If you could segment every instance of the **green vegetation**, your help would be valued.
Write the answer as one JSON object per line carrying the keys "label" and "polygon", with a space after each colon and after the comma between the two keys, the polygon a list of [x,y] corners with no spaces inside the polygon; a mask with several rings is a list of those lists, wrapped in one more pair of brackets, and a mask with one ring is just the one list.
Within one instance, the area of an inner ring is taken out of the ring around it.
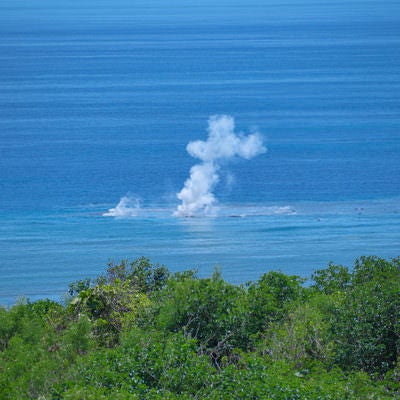
{"label": "green vegetation", "polygon": [[210,278],[200,279],[194,271],[172,274],[164,267],[151,264],[148,259],[141,258],[130,263],[110,264],[105,274],[94,281],[82,280],[70,285],[68,298],[65,305],[46,300],[21,302],[8,309],[0,309],[0,399],[279,399],[392,399],[400,397],[400,258],[386,260],[376,257],[361,257],[352,268],[330,264],[327,268],[314,272],[311,285],[305,285],[301,278],[277,272],[267,272],[257,281],[238,286],[227,283],[216,270]]}

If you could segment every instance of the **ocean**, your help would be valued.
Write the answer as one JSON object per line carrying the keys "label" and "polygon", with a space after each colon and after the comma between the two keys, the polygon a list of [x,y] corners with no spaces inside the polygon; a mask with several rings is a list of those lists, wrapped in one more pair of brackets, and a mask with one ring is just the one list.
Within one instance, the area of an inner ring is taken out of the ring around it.
{"label": "ocean", "polygon": [[257,279],[270,269],[309,278],[316,269],[325,268],[329,262],[351,266],[360,255],[376,255],[387,258],[400,256],[400,3],[396,1],[351,0],[316,3],[310,0],[165,1],[85,0],[79,2],[2,0],[0,13],[0,304],[11,305],[22,297],[32,299],[49,298],[62,301],[70,282],[104,273],[108,263],[145,256],[175,272],[197,268],[199,276],[209,276],[217,266],[227,281],[238,284]]}

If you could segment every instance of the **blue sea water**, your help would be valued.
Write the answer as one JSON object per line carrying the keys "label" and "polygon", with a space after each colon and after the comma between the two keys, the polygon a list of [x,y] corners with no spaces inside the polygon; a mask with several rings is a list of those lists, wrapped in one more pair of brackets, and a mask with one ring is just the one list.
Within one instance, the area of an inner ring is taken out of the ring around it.
{"label": "blue sea water", "polygon": [[[315,269],[325,267],[329,261],[351,265],[357,256],[373,254],[388,258],[400,256],[400,2],[363,0],[316,2],[308,0],[197,1],[84,1],[79,2],[2,0],[0,10],[0,304],[12,304],[19,297],[61,299],[71,281],[101,274],[109,261],[144,256],[175,271],[197,267],[201,276],[209,275],[217,264],[228,281],[239,283],[255,279],[268,270],[279,269],[286,273],[309,277]],[[268,151],[250,160],[235,159],[220,166],[220,180],[213,192],[219,202],[219,213],[212,217],[179,218],[172,215],[180,201],[176,198],[196,161],[186,152],[187,143],[194,140],[206,140],[208,117],[225,114],[235,118],[237,132],[261,131]],[[141,200],[130,216],[119,218],[103,216],[125,196]]]}

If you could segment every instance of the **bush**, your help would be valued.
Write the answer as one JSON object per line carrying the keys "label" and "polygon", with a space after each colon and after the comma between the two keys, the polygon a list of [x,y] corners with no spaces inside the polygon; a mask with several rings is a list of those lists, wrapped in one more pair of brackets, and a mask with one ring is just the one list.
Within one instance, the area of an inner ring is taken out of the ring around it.
{"label": "bush", "polygon": [[71,286],[73,296],[65,307],[48,299],[36,302],[22,301],[8,310],[0,308],[0,399],[166,399],[364,399],[381,399],[398,398],[400,391],[399,379],[400,317],[400,259],[386,260],[375,257],[364,257],[357,260],[353,270],[331,264],[314,274],[314,286],[303,287],[301,278],[271,271],[247,286],[235,286],[224,281],[217,270],[211,278],[201,279],[192,271],[171,275],[142,258],[130,264],[111,265],[105,276],[95,281],[83,280]]}
{"label": "bush", "polygon": [[[377,257],[362,257],[355,262],[354,270],[348,275],[341,270],[335,275],[330,273],[330,279],[317,282],[317,288],[323,292],[336,293],[336,308],[332,313],[332,336],[336,344],[336,352],[335,361],[343,368],[349,370],[359,370],[374,374],[382,375],[397,364],[400,348],[400,258],[387,261]],[[330,271],[337,269],[330,265]]]}
{"label": "bush", "polygon": [[212,358],[216,366],[219,366],[222,356],[230,356],[233,347],[247,348],[247,340],[246,324],[248,313],[246,292],[243,288],[232,285],[225,282],[217,270],[210,279],[198,279],[194,274],[183,277],[179,275],[169,281],[165,290],[162,294],[162,299],[158,313],[157,326],[162,329],[174,332],[183,332],[186,337],[198,340],[200,353],[205,352]]}

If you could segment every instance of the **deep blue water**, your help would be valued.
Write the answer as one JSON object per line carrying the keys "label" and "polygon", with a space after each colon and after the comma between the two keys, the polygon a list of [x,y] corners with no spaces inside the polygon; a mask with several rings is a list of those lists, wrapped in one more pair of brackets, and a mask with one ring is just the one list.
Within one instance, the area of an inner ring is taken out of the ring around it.
{"label": "deep blue water", "polygon": [[[390,257],[400,256],[400,4],[396,1],[337,1],[321,4],[309,0],[233,2],[130,1],[34,2],[2,0],[0,10],[0,304],[12,304],[19,296],[60,298],[71,281],[103,272],[108,261],[145,255],[175,271],[198,267],[200,275],[208,275],[218,264],[227,280],[237,283],[257,278],[271,268],[309,277],[314,269],[325,267],[329,261],[351,265],[355,258],[366,253]],[[208,117],[225,113],[235,118],[237,131],[262,132],[268,152],[250,160],[236,159],[221,166],[219,183],[213,192],[221,204],[217,217],[178,218],[171,215],[179,203],[177,196],[196,161],[185,150],[189,141],[206,139]],[[116,218],[102,216],[128,194],[141,202],[135,218]]]}

